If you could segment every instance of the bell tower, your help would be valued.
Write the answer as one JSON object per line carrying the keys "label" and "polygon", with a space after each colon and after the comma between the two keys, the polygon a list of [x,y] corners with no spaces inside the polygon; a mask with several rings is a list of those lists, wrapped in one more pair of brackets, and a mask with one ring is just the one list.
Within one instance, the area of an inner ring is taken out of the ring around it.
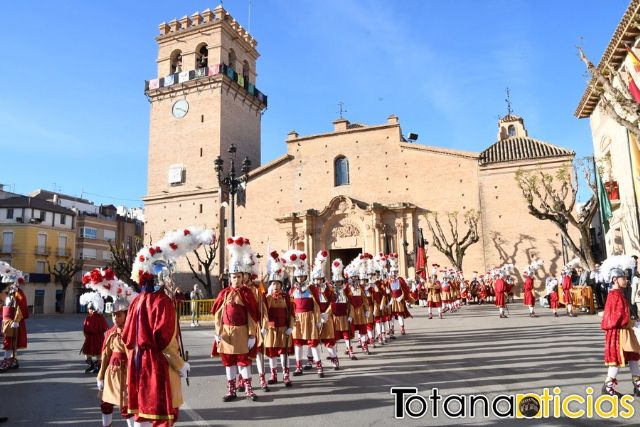
{"label": "bell tower", "polygon": [[208,9],[159,25],[157,67],[157,76],[145,82],[145,93],[150,103],[150,119],[147,194],[143,197],[147,222],[145,229],[145,242],[162,238],[162,232],[191,224],[217,228],[221,225],[220,215],[219,186],[214,168],[214,161],[219,154],[229,164],[228,148],[233,143],[237,148],[236,159],[248,157],[255,168],[260,165],[260,140],[261,116],[267,105],[267,98],[256,86],[257,41],[220,5],[212,11]]}

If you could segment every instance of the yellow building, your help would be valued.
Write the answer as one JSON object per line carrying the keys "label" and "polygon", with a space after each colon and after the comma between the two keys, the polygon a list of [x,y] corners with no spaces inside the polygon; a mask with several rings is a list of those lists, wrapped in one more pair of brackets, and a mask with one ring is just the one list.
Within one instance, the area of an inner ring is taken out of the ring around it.
{"label": "yellow building", "polygon": [[[60,303],[62,295],[62,286],[53,283],[53,277],[48,272],[47,262],[53,265],[75,257],[76,234],[75,229],[75,212],[70,209],[39,199],[0,191],[0,259],[9,263],[14,267],[24,272],[26,281],[23,289],[26,294],[29,306],[33,306],[33,313],[53,313],[61,310]],[[65,311],[72,313],[75,309],[75,300],[73,286],[68,286]]]}

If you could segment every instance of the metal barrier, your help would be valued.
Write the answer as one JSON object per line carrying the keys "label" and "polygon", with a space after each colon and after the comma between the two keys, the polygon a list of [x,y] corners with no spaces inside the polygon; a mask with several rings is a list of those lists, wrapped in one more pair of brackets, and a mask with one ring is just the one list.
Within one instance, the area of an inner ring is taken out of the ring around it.
{"label": "metal barrier", "polygon": [[176,301],[176,308],[179,319],[184,321],[195,320],[213,320],[213,317],[211,313],[211,309],[215,300],[216,299],[201,299],[197,300]]}

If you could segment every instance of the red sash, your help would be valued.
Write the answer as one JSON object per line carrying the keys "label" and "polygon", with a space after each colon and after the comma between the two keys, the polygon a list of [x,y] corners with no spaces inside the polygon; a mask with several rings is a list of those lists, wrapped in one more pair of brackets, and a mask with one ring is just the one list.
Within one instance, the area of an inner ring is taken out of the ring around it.
{"label": "red sash", "polygon": [[294,299],[295,309],[295,313],[301,313],[313,311],[314,306],[314,302],[313,298],[296,298]]}
{"label": "red sash", "polygon": [[15,317],[16,312],[16,308],[11,306],[3,306],[2,311],[3,320],[13,320]]}
{"label": "red sash", "polygon": [[227,303],[224,308],[222,319],[223,325],[238,326],[243,326],[247,325],[247,312],[246,308],[242,305],[233,303]]}

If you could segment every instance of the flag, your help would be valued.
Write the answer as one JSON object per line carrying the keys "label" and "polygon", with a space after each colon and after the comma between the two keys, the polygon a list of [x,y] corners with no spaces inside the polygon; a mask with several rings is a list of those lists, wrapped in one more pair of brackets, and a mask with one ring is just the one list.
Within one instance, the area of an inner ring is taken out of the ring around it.
{"label": "flag", "polygon": [[178,82],[185,82],[189,80],[189,71],[182,71],[184,72],[180,72],[178,76]]}
{"label": "flag", "polygon": [[221,70],[220,64],[215,64],[213,65],[208,67],[207,74],[209,76],[213,76],[218,74],[222,71]]}
{"label": "flag", "polygon": [[[637,204],[640,200],[640,149],[638,146],[638,140],[635,134],[629,133],[629,138],[631,162],[632,184],[636,197],[635,199]],[[640,209],[640,206],[637,206],[637,209]]]}
{"label": "flag", "polygon": [[640,90],[638,86],[640,83],[640,60],[637,53],[632,48],[627,48],[628,53],[625,59],[624,63],[627,75],[626,76],[626,83],[631,94],[636,102],[640,103]]}
{"label": "flag", "polygon": [[418,246],[416,253],[416,265],[415,263],[416,274],[420,276],[422,279],[426,280],[426,270],[427,260],[425,251],[424,246]]}
{"label": "flag", "polygon": [[242,87],[244,87],[244,76],[240,74],[238,74],[237,77],[237,83]]}
{"label": "flag", "polygon": [[598,193],[600,215],[603,225],[605,233],[609,231],[609,220],[612,216],[611,206],[608,195],[604,187],[602,180],[598,171],[596,171],[596,177]]}
{"label": "flag", "polygon": [[159,87],[159,79],[153,79],[149,81],[149,90],[158,89]]}
{"label": "flag", "polygon": [[223,186],[221,186],[220,191],[220,198],[221,204],[225,205],[223,206],[228,206],[230,201],[228,189]]}
{"label": "flag", "polygon": [[164,85],[165,87],[171,85],[173,85],[175,80],[175,74],[171,74],[169,75],[164,77]]}

